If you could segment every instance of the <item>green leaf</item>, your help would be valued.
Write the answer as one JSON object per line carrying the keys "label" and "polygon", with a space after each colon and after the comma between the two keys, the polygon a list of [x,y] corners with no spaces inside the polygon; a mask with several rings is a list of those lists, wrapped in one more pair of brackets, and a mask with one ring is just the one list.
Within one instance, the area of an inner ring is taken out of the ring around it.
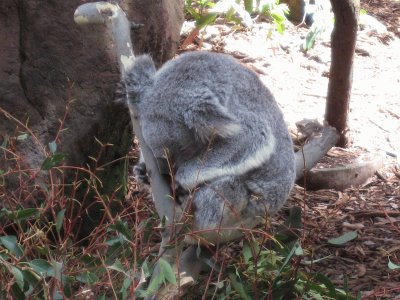
{"label": "green leaf", "polygon": [[304,254],[304,252],[301,246],[299,245],[298,245],[295,250],[295,254],[296,256],[300,256]]}
{"label": "green leaf", "polygon": [[109,269],[114,270],[118,272],[120,272],[124,274],[126,274],[126,273],[119,259],[118,259],[114,262],[115,263],[109,266],[106,267]]}
{"label": "green leaf", "polygon": [[51,275],[60,282],[62,281],[63,277],[63,272],[64,266],[63,262],[59,262],[53,259],[51,260],[52,270],[54,274]]}
{"label": "green leaf", "polygon": [[7,136],[5,136],[3,141],[1,145],[0,146],[0,147],[5,148],[7,148],[8,144],[9,137]]}
{"label": "green leaf", "polygon": [[37,208],[29,208],[25,209],[22,209],[13,211],[9,211],[7,212],[7,216],[10,220],[17,221],[21,221],[33,217],[37,218],[39,215],[39,209]]}
{"label": "green leaf", "polygon": [[22,291],[17,283],[16,283],[12,285],[12,289],[11,289],[13,297],[11,298],[14,300],[25,300],[26,298],[24,292]]}
{"label": "green leaf", "polygon": [[283,280],[279,275],[276,279],[275,277],[274,283],[272,289],[272,295],[271,299],[292,299],[294,298],[289,296],[293,295],[293,292],[297,280],[286,280],[288,281]]}
{"label": "green leaf", "polygon": [[26,133],[24,133],[22,134],[18,136],[17,135],[17,140],[22,141],[22,140],[26,140],[28,136],[28,134]]}
{"label": "green leaf", "polygon": [[22,270],[23,275],[24,277],[24,281],[28,283],[30,286],[35,287],[41,279],[41,278],[37,276],[37,274],[28,269],[24,269],[26,270]]}
{"label": "green leaf", "polygon": [[128,298],[126,297],[126,293],[130,286],[132,282],[130,278],[128,277],[126,277],[123,281],[122,288],[121,286],[120,293],[122,293],[124,295],[123,299],[124,299]]}
{"label": "green leaf", "polygon": [[47,157],[43,162],[41,168],[41,169],[46,171],[51,169],[54,165],[53,160],[52,162],[52,157]]}
{"label": "green leaf", "polygon": [[247,242],[243,246],[243,256],[246,263],[250,263],[248,262],[252,259],[253,255],[250,247]]}
{"label": "green leaf", "polygon": [[242,299],[246,300],[250,300],[252,299],[247,293],[245,289],[243,284],[240,282],[238,280],[236,275],[232,273],[230,273],[229,276],[230,281],[233,287],[236,291],[241,297]]}
{"label": "green leaf", "polygon": [[319,282],[325,285],[329,292],[329,296],[333,298],[333,299],[337,299],[337,295],[336,290],[333,284],[328,277],[325,276],[321,274],[317,273],[314,278]]}
{"label": "green leaf", "polygon": [[163,276],[162,272],[159,272],[156,277],[151,280],[149,285],[146,291],[140,291],[141,296],[144,297],[148,297],[155,294],[157,291],[159,287],[165,280],[164,275]]}
{"label": "green leaf", "polygon": [[297,243],[292,247],[292,248],[290,252],[289,252],[279,270],[278,274],[281,274],[282,271],[288,263],[293,256],[298,246]]}
{"label": "green leaf", "polygon": [[46,158],[43,162],[41,168],[43,170],[49,170],[56,165],[60,163],[64,160],[65,156],[64,154],[60,153],[55,153],[51,156]]}
{"label": "green leaf", "polygon": [[11,271],[14,276],[16,282],[20,289],[23,290],[24,286],[24,277],[22,272],[17,268],[13,266],[11,266]]}
{"label": "green leaf", "polygon": [[50,263],[43,259],[36,259],[29,262],[28,263],[28,264],[32,269],[35,272],[41,276],[41,277],[54,276],[54,271],[52,266]]}
{"label": "green leaf", "polygon": [[18,244],[16,236],[15,236],[9,235],[11,236],[4,236],[0,237],[0,243],[8,250],[14,255],[18,258],[22,257],[24,253],[24,251],[21,245]]}
{"label": "green leaf", "polygon": [[73,293],[72,288],[72,284],[75,283],[75,278],[71,276],[65,276],[63,280],[63,290],[64,296],[68,299],[72,299],[72,295]]}
{"label": "green leaf", "polygon": [[81,274],[76,276],[76,278],[79,282],[86,283],[90,285],[92,285],[99,281],[99,279],[96,274],[93,273],[88,271],[86,271]]}
{"label": "green leaf", "polygon": [[55,154],[55,153],[57,149],[57,145],[56,141],[53,141],[48,144],[50,152],[53,154]]}
{"label": "green leaf", "polygon": [[3,175],[5,172],[3,169],[0,169],[0,175]]}
{"label": "green leaf", "polygon": [[201,252],[201,247],[199,243],[196,248],[196,257],[199,258],[200,258]]}
{"label": "green leaf", "polygon": [[352,231],[348,232],[339,237],[328,240],[328,243],[334,245],[342,245],[354,239],[358,236],[356,231]]}
{"label": "green leaf", "polygon": [[388,268],[391,270],[395,270],[400,269],[400,265],[394,264],[389,258],[388,263]]}
{"label": "green leaf", "polygon": [[160,269],[163,274],[165,279],[169,282],[174,285],[177,285],[175,274],[173,269],[169,263],[165,260],[161,258],[160,257],[158,264],[159,262]]}
{"label": "green leaf", "polygon": [[305,42],[303,46],[303,50],[306,51],[310,50],[314,45],[316,37],[318,33],[315,31],[311,31],[307,34]]}
{"label": "green leaf", "polygon": [[244,6],[246,11],[250,14],[253,12],[253,0],[244,0]]}
{"label": "green leaf", "polygon": [[114,238],[112,238],[106,241],[106,244],[109,246],[115,246],[119,244],[123,244],[127,242],[126,241],[122,236],[118,236]]}
{"label": "green leaf", "polygon": [[59,234],[62,227],[64,217],[66,209],[63,209],[57,213],[56,222],[56,229]]}
{"label": "green leaf", "polygon": [[203,15],[199,17],[196,21],[196,27],[201,28],[205,27],[206,26],[215,21],[216,17],[217,17],[217,13],[210,13]]}
{"label": "green leaf", "polygon": [[195,20],[198,20],[200,18],[200,14],[194,9],[190,7],[187,7],[186,10]]}
{"label": "green leaf", "polygon": [[115,230],[121,234],[122,234],[123,237],[130,241],[132,241],[132,231],[131,231],[126,223],[120,220],[117,220],[114,225],[111,225],[110,228],[111,229]]}

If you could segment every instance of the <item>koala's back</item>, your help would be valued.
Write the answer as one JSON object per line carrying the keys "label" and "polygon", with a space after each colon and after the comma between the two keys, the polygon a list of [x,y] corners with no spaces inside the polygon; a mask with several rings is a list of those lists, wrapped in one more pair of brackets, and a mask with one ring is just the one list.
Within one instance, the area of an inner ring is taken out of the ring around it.
{"label": "koala's back", "polygon": [[[139,80],[143,77],[143,84],[137,83],[136,93],[144,138],[157,158],[163,157],[165,148],[169,150],[176,170],[175,179],[179,185],[188,190],[199,187],[193,200],[195,207],[197,228],[212,228],[218,224],[231,226],[232,213],[228,214],[224,204],[224,193],[234,208],[238,210],[241,217],[252,225],[256,217],[264,216],[266,211],[273,213],[283,205],[294,183],[294,156],[292,143],[281,113],[271,93],[262,83],[256,74],[226,55],[204,52],[191,52],[170,61],[152,76],[143,71],[148,67],[150,58],[140,58],[132,75]],[[207,130],[217,136],[204,134]]]}
{"label": "koala's back", "polygon": [[[170,104],[187,106],[189,102],[192,105],[196,105],[196,101],[202,101],[195,94],[199,87],[211,89],[219,99],[222,105],[226,105],[229,110],[231,106],[236,105],[233,110],[237,110],[241,107],[255,111],[259,109],[266,110],[265,101],[274,102],[271,93],[267,91],[259,80],[256,74],[240,64],[235,60],[227,55],[203,51],[185,53],[178,58],[166,63],[157,73],[154,80],[152,95],[159,97],[154,97],[152,101],[158,102],[161,107],[167,98]],[[156,87],[165,87],[159,91]],[[263,94],[262,97],[257,97],[256,94]]]}

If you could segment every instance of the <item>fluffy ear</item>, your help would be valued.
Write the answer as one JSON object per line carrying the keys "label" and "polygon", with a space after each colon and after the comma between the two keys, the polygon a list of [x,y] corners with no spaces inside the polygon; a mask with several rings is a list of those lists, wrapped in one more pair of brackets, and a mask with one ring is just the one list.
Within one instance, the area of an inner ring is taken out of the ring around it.
{"label": "fluffy ear", "polygon": [[241,127],[236,118],[228,112],[226,108],[220,104],[219,100],[210,90],[204,91],[199,95],[196,94],[197,98],[195,102],[184,112],[184,121],[189,129],[193,130],[197,137],[202,141],[208,141],[217,136],[227,138],[234,135],[240,131]]}
{"label": "fluffy ear", "polygon": [[129,97],[132,101],[146,89],[153,84],[154,77],[156,70],[154,63],[151,57],[147,55],[142,55],[135,58],[134,64],[132,68],[127,75],[125,79],[126,89]]}

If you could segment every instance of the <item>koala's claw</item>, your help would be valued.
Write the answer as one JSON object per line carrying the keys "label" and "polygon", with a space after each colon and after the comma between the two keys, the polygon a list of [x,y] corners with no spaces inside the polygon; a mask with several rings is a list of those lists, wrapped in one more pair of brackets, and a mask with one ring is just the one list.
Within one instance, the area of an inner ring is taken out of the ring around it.
{"label": "koala's claw", "polygon": [[142,162],[140,163],[139,163],[133,167],[133,173],[135,178],[137,182],[141,184],[150,185],[150,181],[147,173],[147,169],[145,164],[146,163]]}

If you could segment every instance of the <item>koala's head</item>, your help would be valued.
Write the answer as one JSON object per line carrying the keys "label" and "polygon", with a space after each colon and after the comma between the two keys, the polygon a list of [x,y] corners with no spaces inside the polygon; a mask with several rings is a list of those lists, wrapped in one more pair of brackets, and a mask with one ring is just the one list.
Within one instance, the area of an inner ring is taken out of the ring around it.
{"label": "koala's head", "polygon": [[[147,94],[143,101],[147,103],[153,103],[153,106],[146,106],[141,115],[143,135],[146,142],[153,151],[155,157],[164,156],[168,151],[168,156],[176,165],[205,153],[205,151],[215,143],[235,135],[241,130],[241,126],[235,116],[228,112],[226,108],[220,104],[217,97],[210,91],[205,89],[192,101],[187,101],[185,105],[168,106],[158,105],[154,99],[168,103],[169,99],[163,99],[163,95],[158,95],[156,86],[154,91]],[[180,101],[175,98],[174,101]]]}

